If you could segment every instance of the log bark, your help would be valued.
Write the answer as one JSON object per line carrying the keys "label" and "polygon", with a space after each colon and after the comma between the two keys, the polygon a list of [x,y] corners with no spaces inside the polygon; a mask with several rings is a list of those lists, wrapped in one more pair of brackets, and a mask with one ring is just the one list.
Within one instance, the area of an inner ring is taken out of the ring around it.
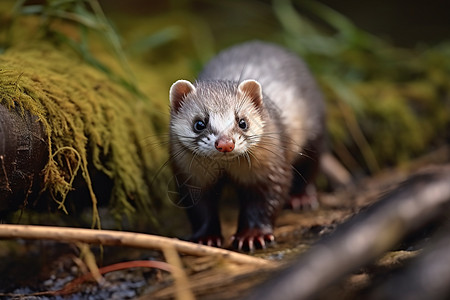
{"label": "log bark", "polygon": [[45,165],[48,159],[47,153],[47,148],[43,126],[37,119],[28,112],[22,112],[17,109],[9,109],[0,104],[0,218],[7,212],[15,210],[32,202],[35,197],[39,194],[41,180],[39,174]]}
{"label": "log bark", "polygon": [[428,242],[432,245],[425,249],[421,255],[412,261],[410,265],[395,274],[388,280],[374,290],[367,299],[374,300],[378,299],[393,300],[399,299],[408,300],[418,300],[425,299],[429,300],[436,299],[447,299],[450,295],[450,237],[448,233],[450,230],[450,226],[447,225],[438,237],[433,238]]}

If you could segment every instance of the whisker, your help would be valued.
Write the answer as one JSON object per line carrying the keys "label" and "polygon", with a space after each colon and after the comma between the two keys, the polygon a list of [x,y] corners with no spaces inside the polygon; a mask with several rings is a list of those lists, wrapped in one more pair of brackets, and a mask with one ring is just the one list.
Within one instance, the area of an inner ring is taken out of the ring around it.
{"label": "whisker", "polygon": [[[290,164],[291,169],[297,174],[298,174],[305,183],[307,183],[307,181],[306,179],[294,165]],[[247,151],[255,160],[255,161],[259,162],[258,158],[257,158],[253,152],[254,151],[249,150]],[[261,148],[263,149],[270,152],[274,154],[281,158],[281,155],[277,155],[278,154],[274,152],[269,150],[268,148]]]}
{"label": "whisker", "polygon": [[249,165],[249,167],[251,167],[251,163],[250,156],[254,158],[253,159],[256,161],[254,162],[260,163],[259,159],[257,158],[251,149],[250,149],[246,152],[248,153],[247,156],[248,161]]}
{"label": "whisker", "polygon": [[271,149],[266,147],[261,146],[258,148],[264,150],[273,154],[277,157],[281,159],[285,159],[284,158],[281,154],[277,153]]}
{"label": "whisker", "polygon": [[168,148],[168,147],[170,143],[169,141],[156,141],[150,144],[145,144],[145,149],[149,151],[149,152],[153,152],[157,149],[162,148]]}
{"label": "whisker", "polygon": [[300,157],[301,156],[305,157],[314,161],[316,161],[316,159],[312,157],[309,155],[308,155],[304,152],[296,152],[296,155],[297,153]]}
{"label": "whisker", "polygon": [[198,154],[198,150],[197,148],[191,153],[193,154],[190,162],[189,165],[188,170],[189,168],[189,172],[191,171],[192,165],[194,161]]}
{"label": "whisker", "polygon": [[168,134],[159,134],[157,135],[150,135],[143,138],[142,140],[144,143],[145,147],[157,145],[159,145],[163,143],[167,143],[168,144],[170,140]]}
{"label": "whisker", "polygon": [[[245,156],[247,160],[250,170],[252,166],[251,161],[249,154],[249,153],[245,152]],[[251,155],[251,150],[250,152]],[[255,159],[256,161],[256,156]]]}
{"label": "whisker", "polygon": [[175,159],[186,151],[185,149],[180,149],[178,152],[171,156],[166,160],[160,168],[158,168],[158,169],[150,182],[150,186],[154,186],[153,185],[156,179],[160,174],[165,167]]}
{"label": "whisker", "polygon": [[306,182],[307,184],[307,181],[305,177],[301,174],[299,170],[292,165],[291,166],[292,170],[298,175],[301,177],[305,184]]}
{"label": "whisker", "polygon": [[[309,155],[307,155],[305,151],[298,152],[293,150],[286,146],[282,145],[279,144],[279,143],[264,141],[264,145],[274,146],[281,149],[291,152],[297,155],[305,157],[309,159],[315,160],[315,158],[314,158]],[[257,144],[261,141],[260,140],[256,141],[255,140],[261,136],[251,136],[247,138],[247,142],[252,145]],[[267,137],[267,138],[278,141],[279,139],[274,137],[268,136]],[[298,144],[294,142],[293,142],[289,144],[291,144],[297,146],[298,146]],[[303,150],[308,150],[307,148],[303,147],[302,146]],[[260,144],[259,147],[263,147]],[[309,150],[312,151],[314,150]]]}

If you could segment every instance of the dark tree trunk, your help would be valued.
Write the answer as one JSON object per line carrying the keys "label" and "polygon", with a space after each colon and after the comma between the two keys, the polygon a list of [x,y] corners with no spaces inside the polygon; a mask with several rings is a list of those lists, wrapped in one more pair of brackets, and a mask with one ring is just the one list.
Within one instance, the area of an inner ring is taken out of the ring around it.
{"label": "dark tree trunk", "polygon": [[0,218],[6,213],[28,205],[38,196],[41,184],[40,173],[48,160],[48,154],[46,141],[42,123],[37,118],[26,111],[22,113],[20,109],[9,109],[0,104]]}

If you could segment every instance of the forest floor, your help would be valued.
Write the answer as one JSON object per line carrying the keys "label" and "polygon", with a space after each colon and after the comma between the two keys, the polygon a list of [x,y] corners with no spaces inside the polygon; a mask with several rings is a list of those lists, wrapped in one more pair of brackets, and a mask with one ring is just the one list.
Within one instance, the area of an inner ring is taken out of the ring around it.
{"label": "forest floor", "polygon": [[[140,268],[130,268],[105,274],[101,282],[86,281],[78,284],[75,290],[64,294],[56,295],[47,292],[61,289],[66,285],[87,271],[76,244],[67,244],[48,241],[2,241],[0,270],[0,299],[63,299],[86,299],[133,299],[137,298],[168,299],[175,297],[177,290],[174,286],[174,279],[169,273],[159,270]],[[258,250],[251,255],[280,263],[279,269],[295,261],[316,242],[325,236],[332,235],[337,227],[365,208],[376,202],[379,197],[394,189],[409,176],[411,170],[386,170],[377,176],[363,179],[350,188],[332,193],[320,193],[320,208],[313,211],[298,211],[284,210],[279,217],[275,231],[276,243],[264,250]],[[254,288],[266,280],[276,276],[273,269],[265,269],[258,266],[227,264],[213,257],[198,257],[181,255],[184,270],[190,284],[189,288],[198,299],[235,299],[251,294]],[[343,278],[337,284],[326,288],[319,298],[329,299],[338,292],[342,299],[355,299],[373,284],[375,279],[395,271],[405,265],[407,261],[416,256],[423,243],[436,230],[420,231],[420,236],[404,241],[399,241],[399,246],[376,260]],[[165,260],[159,251],[105,246],[102,252],[97,246],[91,251],[100,258],[102,266],[123,261],[142,260]],[[231,236],[235,227],[236,210],[224,214],[223,218],[224,236]],[[429,158],[417,161],[416,168],[429,164]],[[450,150],[445,148],[438,154],[447,160]],[[434,162],[438,155],[432,155]]]}

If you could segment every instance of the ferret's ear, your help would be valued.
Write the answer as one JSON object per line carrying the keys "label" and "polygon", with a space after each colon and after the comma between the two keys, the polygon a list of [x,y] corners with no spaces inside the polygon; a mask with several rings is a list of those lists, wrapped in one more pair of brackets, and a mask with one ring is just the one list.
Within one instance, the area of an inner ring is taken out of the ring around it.
{"label": "ferret's ear", "polygon": [[171,86],[169,94],[171,108],[174,112],[178,112],[178,111],[182,105],[183,102],[188,94],[195,92],[195,88],[192,84],[192,83],[186,80],[178,80]]}
{"label": "ferret's ear", "polygon": [[239,96],[245,97],[249,97],[256,107],[259,108],[262,106],[263,100],[262,90],[261,86],[258,81],[254,80],[245,80],[239,84],[238,89]]}

